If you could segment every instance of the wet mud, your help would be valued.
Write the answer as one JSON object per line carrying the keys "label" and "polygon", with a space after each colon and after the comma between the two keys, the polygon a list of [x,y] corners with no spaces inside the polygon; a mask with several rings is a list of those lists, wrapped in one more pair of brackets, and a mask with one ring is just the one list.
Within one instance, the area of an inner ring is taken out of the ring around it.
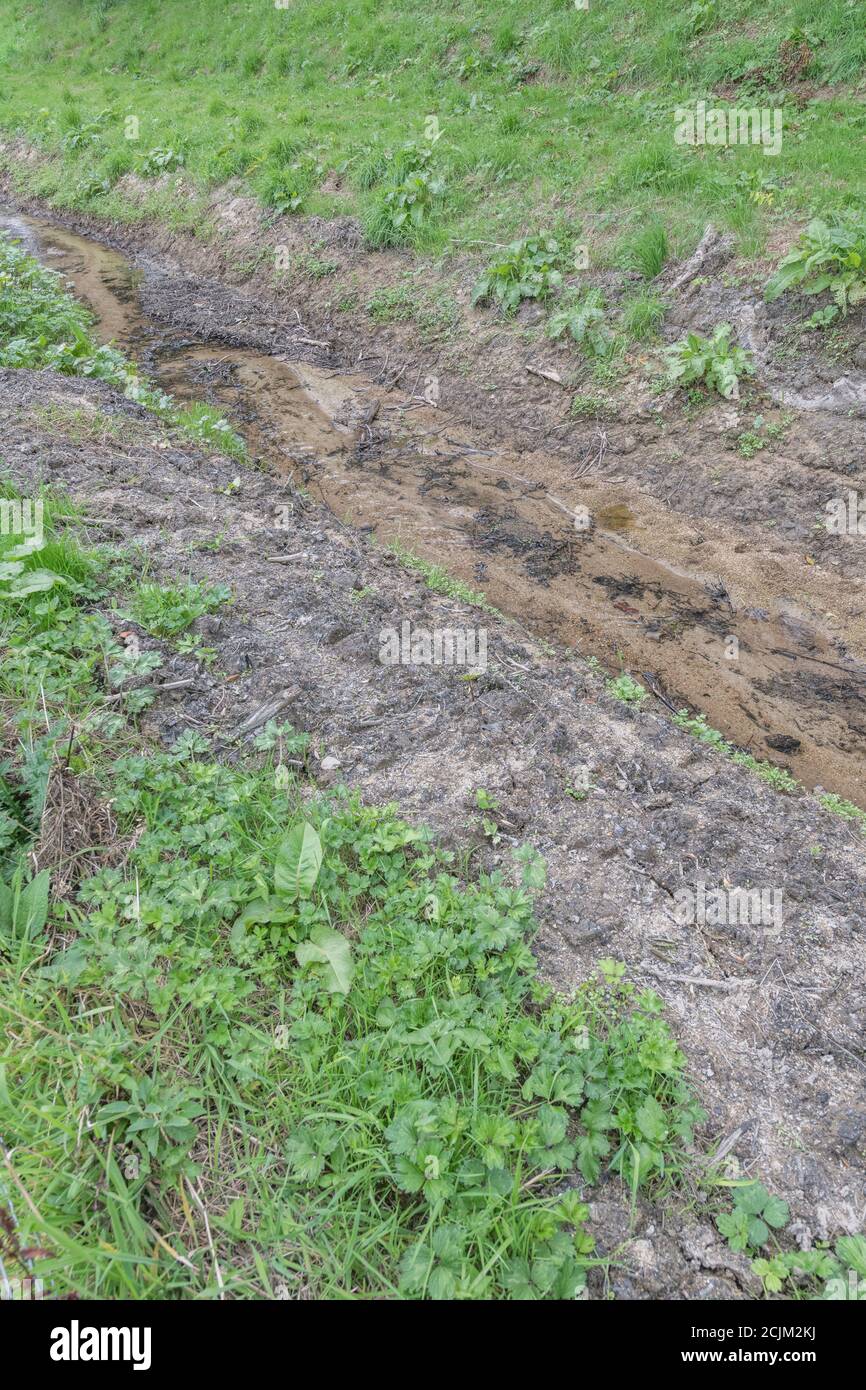
{"label": "wet mud", "polygon": [[[755,584],[737,588],[701,563],[702,535],[672,544],[670,517],[654,499],[579,469],[571,477],[539,455],[480,447],[463,425],[449,418],[419,381],[414,388],[247,348],[161,322],[144,311],[141,290],[150,269],[135,267],[119,252],[38,219],[6,216],[0,224],[18,235],[92,307],[100,340],[122,346],[163,388],[181,400],[207,400],[225,411],[257,457],[291,477],[347,524],[373,532],[382,543],[397,542],[485,594],[487,601],[532,632],[597,658],[609,672],[628,671],[668,708],[699,711],[735,745],[788,770],[810,788],[821,787],[866,806],[866,663],[855,658],[836,630],[776,587],[765,593]],[[690,547],[695,563],[683,564],[683,550]]]}

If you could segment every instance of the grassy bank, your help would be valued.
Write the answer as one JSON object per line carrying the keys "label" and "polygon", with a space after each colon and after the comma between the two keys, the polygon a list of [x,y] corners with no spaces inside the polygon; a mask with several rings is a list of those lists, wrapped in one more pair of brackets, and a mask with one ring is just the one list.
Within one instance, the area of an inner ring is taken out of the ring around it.
{"label": "grassy bank", "polygon": [[170,396],[143,378],[135,364],[113,347],[97,344],[92,333],[93,319],[89,311],[62,290],[60,276],[42,266],[12,239],[0,232],[0,367],[46,369],[107,382],[121,390],[126,398],[146,406],[163,424],[172,427],[192,442],[210,446],[242,462],[248,457],[245,442],[213,408],[201,403],[181,407]]}
{"label": "grassy bank", "polygon": [[[798,0],[794,3],[653,0],[640,6],[609,0],[579,11],[569,0],[534,0],[527,6],[480,3],[465,17],[447,0],[406,7],[363,3],[347,9],[330,1],[283,7],[257,0],[152,3],[2,0],[0,126],[23,133],[57,157],[37,178],[42,193],[74,206],[129,213],[113,189],[129,171],[149,181],[183,172],[205,191],[236,177],[274,211],[361,215],[372,245],[411,242],[431,251],[479,249],[547,228],[590,245],[591,265],[634,261],[632,240],[650,221],[662,223],[677,254],[691,247],[708,219],[734,231],[744,256],[760,256],[776,222],[862,205],[864,193],[862,80],[866,37],[848,0]],[[674,110],[702,99],[725,106],[779,108],[785,117],[781,151],[772,159],[755,145],[683,147],[674,142]],[[154,199],[167,216],[179,214],[163,184]]]}

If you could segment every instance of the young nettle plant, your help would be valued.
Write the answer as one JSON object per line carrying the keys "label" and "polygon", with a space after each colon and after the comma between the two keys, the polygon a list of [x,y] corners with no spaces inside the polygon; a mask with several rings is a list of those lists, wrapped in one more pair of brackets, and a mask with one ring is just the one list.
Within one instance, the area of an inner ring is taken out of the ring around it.
{"label": "young nettle plant", "polygon": [[731,343],[732,328],[728,323],[716,326],[710,340],[692,332],[670,347],[667,352],[668,378],[672,384],[687,386],[698,381],[717,391],[726,399],[739,399],[739,378],[754,375],[755,369],[751,356],[745,349]]}
{"label": "young nettle plant", "polygon": [[559,241],[543,233],[536,237],[531,237],[513,242],[505,248],[502,257],[488,266],[474,286],[472,296],[472,304],[494,304],[505,314],[514,315],[524,299],[545,300],[562,285],[562,274],[559,268],[561,253]]}
{"label": "young nettle plant", "polygon": [[566,332],[587,355],[601,358],[609,356],[614,347],[615,337],[606,322],[606,310],[604,297],[599,289],[591,288],[551,316],[547,332],[552,339],[560,339]]}
{"label": "young nettle plant", "polygon": [[821,326],[849,313],[851,309],[866,300],[866,217],[845,215],[829,222],[818,218],[812,219],[800,236],[794,248],[784,257],[765,288],[765,299],[771,303],[793,288],[808,296],[829,292],[833,301],[827,308],[812,316],[811,326]]}

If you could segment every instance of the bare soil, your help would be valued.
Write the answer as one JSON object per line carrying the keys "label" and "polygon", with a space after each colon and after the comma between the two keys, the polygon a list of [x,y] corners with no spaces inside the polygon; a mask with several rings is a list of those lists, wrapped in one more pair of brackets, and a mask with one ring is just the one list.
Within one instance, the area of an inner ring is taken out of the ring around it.
{"label": "bare soil", "polygon": [[[349,371],[331,322],[312,328],[296,315],[142,254],[134,260],[39,219],[8,219],[93,305],[105,340],[118,340],[176,396],[209,400],[228,411],[262,458],[291,474],[344,520],[441,564],[533,631],[641,676],[672,708],[691,706],[740,747],[791,772],[809,788],[826,789],[866,807],[866,537],[830,535],[820,524],[827,500],[856,491],[862,470],[854,421],[800,411],[784,437],[789,457],[775,462],[772,443],[749,461],[729,452],[747,418],[736,402],[709,406],[697,420],[684,420],[672,402],[630,405],[627,389],[614,421],[551,430],[540,420],[531,444],[519,445],[526,429],[494,429],[488,399],[482,420],[457,392],[446,397],[436,361],[396,362],[363,348]],[[790,457],[795,428],[807,426],[812,449],[816,432],[835,442],[832,458],[805,457],[798,473]],[[538,381],[562,414],[569,397],[560,383],[522,373],[523,410]],[[725,248],[711,239],[696,271],[716,265]],[[513,392],[506,381],[493,391],[507,418]]]}

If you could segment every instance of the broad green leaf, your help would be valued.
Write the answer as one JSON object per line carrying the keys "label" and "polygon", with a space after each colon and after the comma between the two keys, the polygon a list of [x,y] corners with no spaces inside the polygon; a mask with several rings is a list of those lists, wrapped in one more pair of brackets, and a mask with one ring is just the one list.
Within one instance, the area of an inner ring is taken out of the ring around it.
{"label": "broad green leaf", "polygon": [[299,822],[292,829],[282,843],[277,854],[274,877],[275,887],[278,891],[294,895],[311,891],[318,878],[322,861],[322,846],[316,830],[308,822]]}
{"label": "broad green leaf", "polygon": [[49,886],[50,875],[46,869],[33,878],[21,892],[18,900],[15,921],[17,935],[22,933],[29,939],[34,939],[45,925],[48,914]]}
{"label": "broad green leaf", "polygon": [[309,940],[296,948],[296,955],[300,966],[312,965],[320,975],[328,991],[348,994],[354,973],[350,944],[344,936],[328,927],[320,924],[313,927]]}
{"label": "broad green leaf", "polygon": [[48,570],[38,569],[26,572],[12,581],[10,592],[14,597],[23,597],[34,593],[48,591],[56,585],[65,585],[66,581],[60,576]]}
{"label": "broad green leaf", "polygon": [[636,1122],[642,1134],[650,1141],[659,1141],[663,1139],[668,1131],[664,1112],[660,1104],[652,1097],[648,1097],[637,1110],[635,1117]]}
{"label": "broad green leaf", "polygon": [[734,1204],[749,1215],[757,1215],[761,1213],[769,1200],[770,1194],[764,1185],[758,1182],[754,1182],[734,1190]]}
{"label": "broad green leaf", "polygon": [[297,1178],[307,1182],[315,1182],[323,1172],[325,1164],[325,1155],[319,1151],[312,1138],[300,1132],[289,1137],[286,1143],[286,1155],[290,1170]]}
{"label": "broad green leaf", "polygon": [[274,894],[266,899],[258,899],[246,905],[232,927],[230,938],[233,947],[244,942],[250,926],[273,923],[281,924],[294,920],[295,914],[291,907]]}
{"label": "broad green leaf", "polygon": [[716,1223],[720,1232],[728,1241],[732,1249],[741,1250],[745,1248],[747,1231],[744,1225],[744,1217],[735,1213],[722,1213],[717,1219]]}
{"label": "broad green leaf", "polygon": [[26,559],[32,554],[44,549],[46,544],[46,540],[35,537],[32,537],[9,549],[5,552],[7,559],[11,561],[17,561]]}
{"label": "broad green leaf", "polygon": [[420,1241],[409,1247],[403,1255],[400,1264],[400,1287],[404,1292],[413,1293],[421,1292],[425,1286],[433,1261],[433,1255],[429,1245],[425,1242]]}
{"label": "broad green leaf", "polygon": [[503,1270],[501,1278],[503,1286],[508,1292],[510,1298],[517,1301],[536,1301],[539,1297],[538,1292],[533,1285],[530,1267],[526,1259],[516,1258],[509,1261]]}
{"label": "broad green leaf", "polygon": [[0,932],[7,934],[11,933],[13,919],[12,915],[13,909],[13,891],[0,879]]}
{"label": "broad green leaf", "polygon": [[81,944],[76,942],[53,958],[50,964],[39,971],[40,976],[51,979],[65,986],[74,985],[87,968],[88,958]]}
{"label": "broad green leaf", "polygon": [[787,1224],[790,1213],[787,1203],[777,1196],[771,1196],[761,1212],[762,1218],[767,1224],[775,1229],[780,1229]]}
{"label": "broad green leaf", "polygon": [[566,1135],[568,1126],[568,1114],[564,1109],[548,1105],[542,1105],[539,1109],[536,1117],[539,1127],[541,1142],[545,1147],[552,1147],[562,1142]]}

